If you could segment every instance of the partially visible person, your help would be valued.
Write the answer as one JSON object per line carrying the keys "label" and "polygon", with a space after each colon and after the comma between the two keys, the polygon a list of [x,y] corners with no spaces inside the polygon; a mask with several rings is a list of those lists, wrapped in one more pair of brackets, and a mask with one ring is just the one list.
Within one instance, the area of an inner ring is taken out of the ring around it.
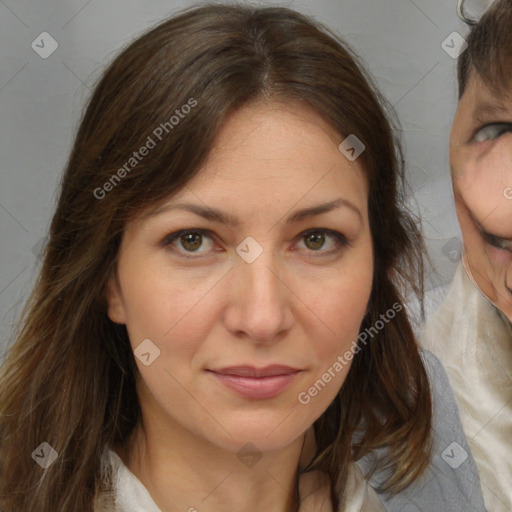
{"label": "partially visible person", "polygon": [[450,136],[450,160],[456,210],[463,237],[464,252],[449,292],[442,306],[429,320],[422,336],[422,344],[435,353],[444,363],[457,400],[466,434],[479,469],[486,506],[490,512],[508,512],[512,510],[512,206],[512,1],[500,0],[493,4],[471,31],[467,41],[468,45],[458,62],[459,102]]}

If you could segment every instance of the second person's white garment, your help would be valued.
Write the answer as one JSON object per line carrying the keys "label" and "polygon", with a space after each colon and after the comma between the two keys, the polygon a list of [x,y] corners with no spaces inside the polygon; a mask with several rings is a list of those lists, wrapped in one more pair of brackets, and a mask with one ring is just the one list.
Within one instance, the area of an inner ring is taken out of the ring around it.
{"label": "second person's white garment", "polygon": [[489,512],[512,512],[512,326],[508,320],[485,296],[473,283],[466,272],[464,265],[460,263],[447,296],[440,308],[429,320],[420,341],[423,346],[435,354],[444,365],[459,408],[461,420],[479,472],[486,507]]}

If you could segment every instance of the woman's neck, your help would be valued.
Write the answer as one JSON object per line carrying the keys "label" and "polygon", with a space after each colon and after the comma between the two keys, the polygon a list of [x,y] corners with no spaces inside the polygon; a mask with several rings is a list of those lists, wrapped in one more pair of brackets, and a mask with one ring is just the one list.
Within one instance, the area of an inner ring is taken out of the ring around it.
{"label": "woman's neck", "polygon": [[238,453],[223,449],[178,427],[169,429],[145,428],[141,426],[135,429],[127,443],[115,449],[128,468],[144,485],[162,512],[219,512],[236,510],[240,512],[296,512],[298,508],[296,496],[297,488],[297,470],[304,442],[304,435],[279,451],[261,453],[249,445]]}

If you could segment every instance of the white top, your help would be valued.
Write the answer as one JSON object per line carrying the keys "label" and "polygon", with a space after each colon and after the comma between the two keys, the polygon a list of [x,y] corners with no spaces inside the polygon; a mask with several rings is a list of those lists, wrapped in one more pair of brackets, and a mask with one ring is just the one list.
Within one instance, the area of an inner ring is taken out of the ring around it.
{"label": "white top", "polygon": [[[118,455],[112,450],[107,451],[108,462],[113,469],[114,496],[102,496],[96,505],[95,512],[162,512],[154,502],[149,493],[142,483],[126,466]],[[338,512],[385,512],[385,508],[373,489],[366,482],[360,470],[356,464],[352,464],[349,470],[349,476],[347,484],[347,492],[348,498],[344,508]],[[312,472],[304,475],[300,482],[300,494],[305,497],[298,512],[333,512],[330,505],[328,488],[324,487],[319,491],[309,494],[319,487],[319,483],[326,480],[318,477],[319,472]],[[325,503],[329,503],[327,509]]]}
{"label": "white top", "polygon": [[492,304],[470,279],[463,264],[460,263],[447,296],[440,309],[430,318],[420,341],[423,346],[435,354],[444,365],[459,408],[461,420],[479,471],[486,508],[491,512],[510,512],[512,508],[512,326],[505,316]]}

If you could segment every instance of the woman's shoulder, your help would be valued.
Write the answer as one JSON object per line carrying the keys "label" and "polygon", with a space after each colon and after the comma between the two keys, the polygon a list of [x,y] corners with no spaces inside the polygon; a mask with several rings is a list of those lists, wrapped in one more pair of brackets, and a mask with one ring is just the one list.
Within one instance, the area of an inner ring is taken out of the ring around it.
{"label": "woman's shoulder", "polygon": [[[478,471],[462,427],[456,402],[445,369],[437,357],[428,350],[419,350],[428,376],[431,391],[433,414],[433,443],[430,463],[421,478],[396,495],[391,497],[383,493],[379,495],[387,511],[404,510],[412,511],[445,510],[452,512],[486,512],[483,499]],[[368,472],[375,458],[370,455],[363,458],[357,462],[364,474]],[[378,472],[370,480],[370,484],[377,489],[384,476]]]}

